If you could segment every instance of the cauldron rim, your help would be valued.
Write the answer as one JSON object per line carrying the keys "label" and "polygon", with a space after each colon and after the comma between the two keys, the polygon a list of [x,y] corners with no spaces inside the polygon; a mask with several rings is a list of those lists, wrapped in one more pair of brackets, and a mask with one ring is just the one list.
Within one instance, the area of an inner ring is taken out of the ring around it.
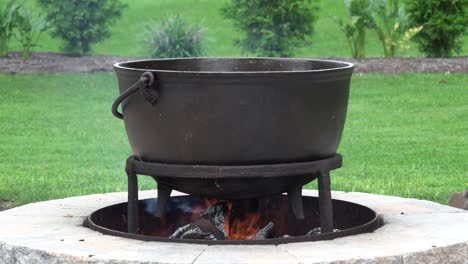
{"label": "cauldron rim", "polygon": [[[300,73],[320,73],[351,70],[351,72],[354,68],[354,64],[349,62],[334,60],[306,58],[292,58],[270,57],[186,57],[182,58],[173,58],[151,59],[130,60],[113,64],[115,71],[130,71],[143,72],[148,71],[158,73],[194,74],[199,75],[207,74],[212,75],[225,75],[223,76],[242,75],[278,75]],[[305,62],[328,63],[335,64],[336,67],[331,67],[306,70],[275,70],[253,71],[227,71],[223,70],[215,71],[183,70],[170,70],[151,68],[142,68],[132,67],[128,64],[152,62],[169,61],[189,61],[191,60],[203,60],[210,61],[223,60],[227,61],[256,60],[282,61],[291,63],[295,61],[300,62]]]}

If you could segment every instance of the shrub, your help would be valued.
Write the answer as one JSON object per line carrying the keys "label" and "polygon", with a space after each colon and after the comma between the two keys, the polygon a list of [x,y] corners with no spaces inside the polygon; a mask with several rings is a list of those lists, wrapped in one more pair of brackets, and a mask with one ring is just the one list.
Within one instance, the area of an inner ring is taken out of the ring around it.
{"label": "shrub", "polygon": [[53,27],[52,36],[56,38],[61,38],[64,42],[63,51],[78,55],[90,54],[92,45],[104,40],[110,36],[109,28],[121,15],[125,6],[118,0],[68,0],[64,1],[58,0],[39,0],[40,4],[47,13],[47,19]]}
{"label": "shrub", "polygon": [[15,22],[17,11],[23,3],[17,4],[16,5],[15,0],[11,0],[5,4],[5,3],[0,2],[0,57],[5,57],[8,55],[9,47],[9,42],[13,33],[13,29]]}
{"label": "shrub", "polygon": [[33,18],[25,6],[24,5],[19,8],[16,16],[15,23],[15,28],[17,31],[14,35],[17,40],[19,41],[22,46],[23,52],[23,59],[26,60],[30,57],[33,48],[36,46],[42,32],[44,32],[47,28],[47,24],[45,18],[41,17],[37,19]]}
{"label": "shrub", "polygon": [[175,15],[160,22],[156,22],[151,25],[146,26],[144,43],[145,42],[149,55],[155,58],[193,57],[202,56],[203,52],[202,46],[204,27],[202,26],[191,26],[177,15]]}
{"label": "shrub", "polygon": [[334,21],[340,28],[344,33],[353,58],[365,58],[366,29],[372,26],[371,5],[369,0],[344,0],[349,21],[345,23],[340,19],[336,17],[333,17]]}
{"label": "shrub", "polygon": [[424,28],[413,39],[418,45],[421,52],[425,53],[427,57],[451,57],[455,51],[457,53],[461,52],[461,38],[468,28],[468,15],[467,11],[468,5],[468,0],[407,0],[406,9],[409,14],[410,24],[413,28],[422,24]]}
{"label": "shrub", "polygon": [[386,58],[395,56],[395,52],[398,47],[410,48],[408,44],[411,38],[419,32],[423,28],[420,26],[410,28],[408,22],[408,17],[403,6],[399,6],[399,0],[373,0],[371,13],[372,15],[372,28],[376,31],[383,48],[384,54]]}
{"label": "shrub", "polygon": [[244,32],[244,37],[235,41],[244,51],[263,56],[292,56],[294,49],[301,47],[308,43],[308,37],[313,34],[313,25],[316,19],[316,13],[318,9],[313,0],[230,0],[222,10],[223,15],[234,22],[235,27]]}

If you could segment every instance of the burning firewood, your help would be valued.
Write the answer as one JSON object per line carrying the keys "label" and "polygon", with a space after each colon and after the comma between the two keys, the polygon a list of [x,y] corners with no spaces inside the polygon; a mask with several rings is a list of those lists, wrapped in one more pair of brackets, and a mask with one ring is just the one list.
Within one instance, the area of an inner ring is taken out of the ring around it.
{"label": "burning firewood", "polygon": [[207,219],[212,223],[213,223],[215,227],[223,233],[224,237],[227,237],[225,226],[228,214],[229,209],[228,207],[228,203],[225,201],[220,201],[206,209],[202,214],[201,217]]}
{"label": "burning firewood", "polygon": [[181,227],[176,230],[169,238],[190,239],[195,239],[216,240],[223,240],[227,238],[222,231],[216,228],[216,226],[208,220],[202,217],[199,218],[199,219],[192,223]]}
{"label": "burning firewood", "polygon": [[267,239],[272,238],[275,236],[274,224],[271,222],[269,222],[266,226],[259,230],[256,234],[252,236],[251,240],[263,240]]}
{"label": "burning firewood", "polygon": [[227,202],[221,201],[207,208],[195,222],[188,224],[177,229],[169,238],[192,239],[220,240],[225,240],[227,237],[225,229],[226,218],[228,214],[228,207]]}
{"label": "burning firewood", "polygon": [[[229,212],[228,202],[224,201],[221,201],[207,208],[195,222],[188,224],[177,229],[169,238],[190,239],[220,240],[228,239],[226,231],[226,223]],[[273,222],[270,222],[259,230],[249,239],[254,240],[262,240],[272,238],[276,235]]]}

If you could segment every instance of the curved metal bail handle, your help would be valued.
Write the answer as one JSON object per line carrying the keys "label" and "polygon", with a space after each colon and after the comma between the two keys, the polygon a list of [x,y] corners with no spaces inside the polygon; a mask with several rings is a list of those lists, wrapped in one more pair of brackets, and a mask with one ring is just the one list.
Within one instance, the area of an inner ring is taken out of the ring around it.
{"label": "curved metal bail handle", "polygon": [[143,90],[152,90],[150,91],[144,92],[144,96],[146,100],[150,103],[154,105],[158,99],[158,95],[157,91],[153,89],[148,89],[154,84],[155,80],[154,75],[150,72],[144,72],[138,81],[123,92],[118,96],[112,105],[112,114],[119,119],[123,119],[123,114],[118,111],[119,106],[128,96],[132,94],[140,88],[146,88]]}

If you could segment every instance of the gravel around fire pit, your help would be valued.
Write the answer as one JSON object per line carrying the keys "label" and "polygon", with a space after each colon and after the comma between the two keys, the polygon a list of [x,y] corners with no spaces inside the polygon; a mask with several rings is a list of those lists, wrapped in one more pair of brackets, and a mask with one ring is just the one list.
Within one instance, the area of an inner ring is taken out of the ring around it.
{"label": "gravel around fire pit", "polygon": [[[57,53],[39,52],[34,53],[29,60],[25,62],[22,60],[20,52],[11,52],[8,58],[0,58],[0,72],[18,74],[32,73],[57,72],[93,72],[112,71],[112,65],[117,62],[131,60],[136,58],[113,56],[104,55],[77,57],[69,56]],[[376,58],[357,60],[349,58],[330,58],[328,59],[339,60],[355,63],[355,72],[362,73],[380,73],[395,74],[408,72],[425,73],[441,72],[460,73],[468,73],[468,57],[463,57],[430,59],[424,58],[396,58],[392,59]]]}

